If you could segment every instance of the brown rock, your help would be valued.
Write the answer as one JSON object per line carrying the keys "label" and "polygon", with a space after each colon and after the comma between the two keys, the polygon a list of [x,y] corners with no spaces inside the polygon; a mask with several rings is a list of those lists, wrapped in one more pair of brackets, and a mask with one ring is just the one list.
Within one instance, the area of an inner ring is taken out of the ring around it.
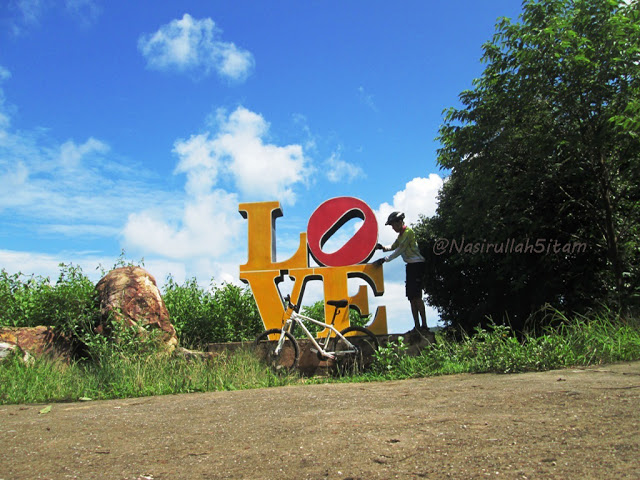
{"label": "brown rock", "polygon": [[212,360],[217,357],[220,353],[198,351],[194,350],[190,350],[182,347],[178,347],[173,351],[173,355],[177,357],[183,358],[186,360],[192,360],[196,359],[204,361],[208,361]]}
{"label": "brown rock", "polygon": [[4,342],[0,342],[0,361],[2,361],[3,360],[14,352],[19,351],[17,345]]}
{"label": "brown rock", "polygon": [[154,277],[141,267],[130,266],[112,270],[95,285],[99,295],[101,313],[105,319],[111,313],[113,318],[130,326],[137,325],[142,332],[146,326],[159,329],[163,332],[162,339],[170,352],[177,346],[178,342],[175,329],[171,323],[168,311],[162,298]]}
{"label": "brown rock", "polygon": [[[45,355],[54,358],[60,358],[67,361],[71,358],[72,352],[72,346],[70,341],[63,336],[55,332],[53,328],[45,326],[39,326],[35,327],[4,327],[0,328],[0,342],[17,347],[25,354],[26,359],[28,355],[35,356],[41,356]],[[6,347],[5,350],[14,349],[11,347]]]}

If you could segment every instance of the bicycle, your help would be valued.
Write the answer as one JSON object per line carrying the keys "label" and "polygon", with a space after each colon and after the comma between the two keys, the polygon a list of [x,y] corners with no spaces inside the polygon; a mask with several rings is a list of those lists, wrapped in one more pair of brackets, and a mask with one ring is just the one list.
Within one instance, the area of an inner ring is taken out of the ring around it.
{"label": "bicycle", "polygon": [[[267,330],[258,336],[255,342],[257,346],[264,355],[266,361],[274,370],[288,372],[296,368],[300,354],[300,347],[293,334],[294,327],[299,324],[315,348],[311,350],[316,354],[320,360],[327,360],[340,373],[364,371],[369,367],[373,359],[373,353],[380,347],[377,337],[367,328],[353,325],[339,331],[334,326],[335,320],[341,308],[348,308],[348,300],[331,300],[326,303],[335,308],[331,323],[322,322],[298,313],[300,307],[291,303],[289,294],[285,298],[286,309],[283,318],[282,328],[276,328]],[[304,322],[310,322],[324,328],[327,332],[324,337],[316,339],[306,326]]]}

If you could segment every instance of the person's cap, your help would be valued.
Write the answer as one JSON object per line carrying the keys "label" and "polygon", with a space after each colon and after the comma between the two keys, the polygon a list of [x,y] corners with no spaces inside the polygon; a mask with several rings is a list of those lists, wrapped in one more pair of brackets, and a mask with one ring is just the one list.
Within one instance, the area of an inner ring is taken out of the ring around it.
{"label": "person's cap", "polygon": [[390,225],[391,223],[395,223],[395,222],[404,220],[405,216],[404,213],[403,213],[396,211],[390,214],[387,220],[386,225]]}

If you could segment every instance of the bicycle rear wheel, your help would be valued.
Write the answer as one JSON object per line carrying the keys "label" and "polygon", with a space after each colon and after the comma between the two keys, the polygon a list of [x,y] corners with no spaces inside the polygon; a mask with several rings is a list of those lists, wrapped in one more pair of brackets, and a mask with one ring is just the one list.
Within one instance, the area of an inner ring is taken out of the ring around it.
{"label": "bicycle rear wheel", "polygon": [[337,374],[355,374],[363,372],[369,369],[374,359],[374,353],[379,349],[379,343],[377,337],[369,330],[363,327],[357,326],[351,326],[339,332],[345,337],[355,346],[355,351],[341,338],[337,336],[332,339],[329,350],[336,353],[335,370]]}
{"label": "bicycle rear wheel", "polygon": [[270,329],[259,335],[256,340],[257,354],[263,360],[276,372],[288,373],[296,368],[299,360],[299,347],[297,342],[293,336],[288,332],[284,332],[285,338],[280,351],[276,354],[275,350],[283,333],[280,329]]}

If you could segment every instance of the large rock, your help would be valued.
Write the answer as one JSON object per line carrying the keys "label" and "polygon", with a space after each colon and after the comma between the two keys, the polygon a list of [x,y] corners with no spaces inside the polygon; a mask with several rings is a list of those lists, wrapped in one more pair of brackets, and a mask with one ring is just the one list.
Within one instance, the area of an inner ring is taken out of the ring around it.
{"label": "large rock", "polygon": [[95,285],[99,295],[101,313],[105,319],[110,313],[115,320],[122,322],[126,325],[133,326],[159,328],[162,332],[162,340],[170,352],[174,350],[178,342],[175,329],[171,323],[168,311],[162,298],[154,277],[142,268],[131,266],[112,270]]}
{"label": "large rock", "polygon": [[72,355],[72,345],[70,341],[62,335],[55,332],[53,328],[45,326],[38,326],[36,327],[4,327],[0,328],[0,350],[4,351],[0,356],[4,356],[8,355],[10,350],[14,350],[17,346],[25,355],[25,359],[29,356],[41,356],[45,355],[54,358],[59,358],[68,362]]}

